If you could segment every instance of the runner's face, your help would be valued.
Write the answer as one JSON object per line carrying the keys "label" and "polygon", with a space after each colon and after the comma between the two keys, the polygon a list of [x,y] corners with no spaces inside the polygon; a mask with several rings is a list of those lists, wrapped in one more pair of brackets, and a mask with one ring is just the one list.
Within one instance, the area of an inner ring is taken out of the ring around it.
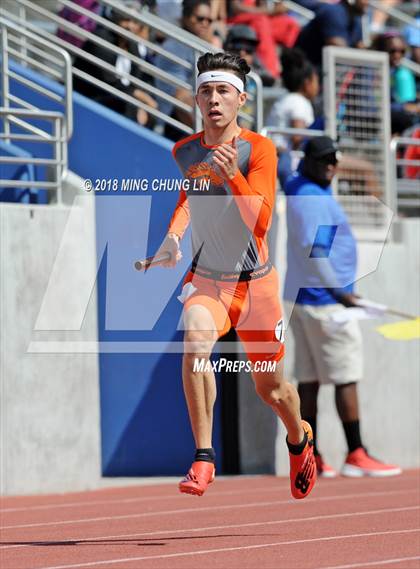
{"label": "runner's face", "polygon": [[246,97],[246,93],[239,93],[237,89],[231,84],[223,82],[216,82],[214,83],[205,83],[200,86],[196,99],[202,115],[205,128],[224,128],[233,121],[236,121],[239,108],[244,104]]}

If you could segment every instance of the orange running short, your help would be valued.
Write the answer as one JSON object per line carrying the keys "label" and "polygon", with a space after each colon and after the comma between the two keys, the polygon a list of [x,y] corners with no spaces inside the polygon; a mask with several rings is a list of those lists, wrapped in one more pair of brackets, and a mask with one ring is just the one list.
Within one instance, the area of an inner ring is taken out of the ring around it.
{"label": "orange running short", "polygon": [[249,360],[254,363],[259,360],[278,361],[284,357],[284,325],[279,298],[279,288],[277,272],[273,267],[265,276],[246,281],[232,282],[227,282],[201,276],[196,273],[189,272],[183,284],[192,283],[194,292],[184,301],[184,310],[188,310],[191,306],[199,304],[206,307],[212,315],[219,337],[223,336],[233,326],[236,330]]}

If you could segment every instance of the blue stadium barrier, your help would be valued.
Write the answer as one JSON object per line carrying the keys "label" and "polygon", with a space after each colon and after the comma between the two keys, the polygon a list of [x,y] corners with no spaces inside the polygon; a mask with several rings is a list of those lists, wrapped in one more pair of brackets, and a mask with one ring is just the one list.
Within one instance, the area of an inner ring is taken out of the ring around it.
{"label": "blue stadium barrier", "polygon": [[[0,187],[0,202],[25,203],[33,203],[44,204],[48,202],[48,195],[46,190],[38,189],[31,186],[30,182],[37,180],[36,167],[32,164],[26,164],[0,163],[0,179],[22,181],[28,182],[27,187]],[[0,156],[5,157],[19,157],[24,159],[33,157],[30,153],[15,145],[0,140]]]}

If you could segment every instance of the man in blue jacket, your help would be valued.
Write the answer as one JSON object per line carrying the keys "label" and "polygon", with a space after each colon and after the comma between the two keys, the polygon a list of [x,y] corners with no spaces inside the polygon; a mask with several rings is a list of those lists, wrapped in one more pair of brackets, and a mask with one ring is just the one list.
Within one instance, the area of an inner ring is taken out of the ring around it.
{"label": "man in blue jacket", "polygon": [[357,259],[356,242],[343,209],[332,194],[331,182],[336,172],[339,155],[336,145],[330,137],[322,136],[310,140],[306,145],[304,158],[297,173],[286,183],[288,240],[287,253],[287,270],[285,282],[284,299],[295,304],[290,322],[296,345],[294,374],[298,382],[298,390],[301,400],[302,417],[313,426],[317,467],[320,476],[333,477],[337,474],[332,467],[326,464],[318,450],[316,436],[317,397],[320,384],[334,384],[337,411],[342,423],[348,447],[348,454],[341,473],[346,476],[391,476],[402,472],[399,467],[382,463],[368,454],[362,443],[360,431],[357,385],[363,374],[363,360],[361,332],[356,320],[349,320],[338,327],[330,320],[333,313],[346,307],[357,306],[358,298],[354,293]]}
{"label": "man in blue jacket", "polygon": [[320,3],[314,18],[309,21],[307,25],[303,27],[297,39],[296,46],[303,50],[311,62],[318,67],[322,67],[322,50],[324,46],[352,47],[357,48],[363,47],[362,28],[362,16],[366,12],[368,5],[368,0],[340,0],[336,3]]}

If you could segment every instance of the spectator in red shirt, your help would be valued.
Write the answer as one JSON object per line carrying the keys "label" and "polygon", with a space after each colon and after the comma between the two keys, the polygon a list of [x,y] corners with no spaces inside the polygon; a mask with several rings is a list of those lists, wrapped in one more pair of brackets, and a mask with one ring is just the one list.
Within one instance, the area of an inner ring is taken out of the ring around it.
{"label": "spectator in red shirt", "polygon": [[294,45],[300,30],[300,25],[290,16],[286,14],[287,10],[282,2],[275,2],[273,8],[269,9],[265,0],[231,0],[228,4],[228,23],[235,24],[244,24],[250,26],[256,31],[259,41],[257,54],[261,61],[275,78],[280,77],[280,64],[277,49],[277,45],[285,46],[290,48]]}
{"label": "spectator in red shirt", "polygon": [[[420,162],[420,146],[416,145],[409,145],[406,150],[404,155],[404,159],[408,160],[413,162],[413,165],[408,165],[405,170],[405,177],[413,180],[420,179],[420,168],[417,164],[417,162]],[[420,139],[420,128],[417,128],[414,132],[412,136],[415,139]]]}

